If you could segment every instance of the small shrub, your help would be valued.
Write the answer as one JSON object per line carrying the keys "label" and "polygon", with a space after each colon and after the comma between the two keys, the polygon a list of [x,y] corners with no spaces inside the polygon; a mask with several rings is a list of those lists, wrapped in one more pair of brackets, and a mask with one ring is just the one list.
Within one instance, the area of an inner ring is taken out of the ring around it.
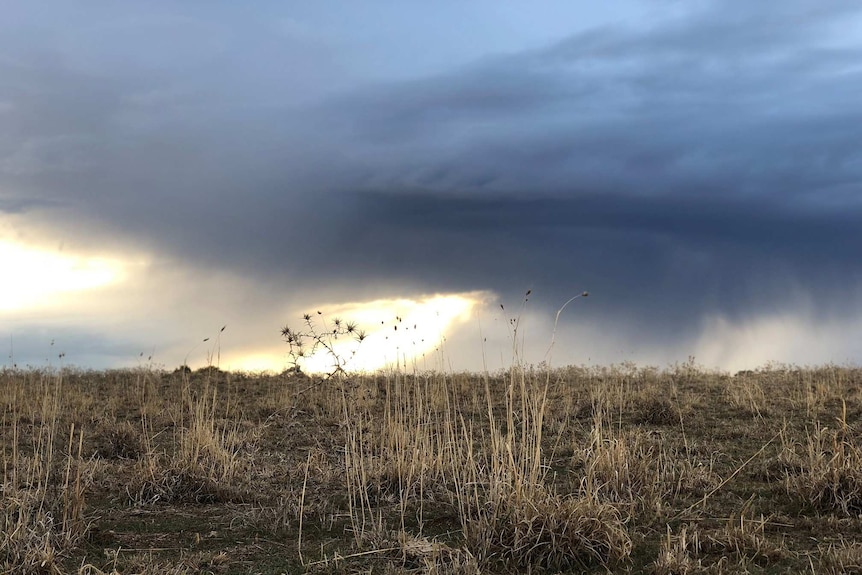
{"label": "small shrub", "polygon": [[[357,327],[356,323],[338,318],[334,318],[331,325],[326,322],[322,312],[318,311],[316,316],[306,313],[303,317],[304,327],[297,331],[286,325],[281,331],[282,337],[289,347],[288,354],[291,360],[293,370],[297,373],[301,372],[303,362],[319,353],[323,353],[332,360],[331,371],[327,374],[328,378],[345,374],[348,362],[355,356],[359,346],[367,337],[365,332]],[[346,356],[336,349],[336,342],[349,337],[356,341],[356,345]],[[316,317],[320,320],[315,321]]]}

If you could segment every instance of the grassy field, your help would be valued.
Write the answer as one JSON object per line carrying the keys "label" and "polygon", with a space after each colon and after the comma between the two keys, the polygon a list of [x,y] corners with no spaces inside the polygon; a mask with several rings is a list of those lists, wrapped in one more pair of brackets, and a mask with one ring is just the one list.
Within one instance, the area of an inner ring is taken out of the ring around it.
{"label": "grassy field", "polygon": [[465,574],[470,573],[862,573],[862,369],[828,366],[805,369],[781,366],[729,376],[682,364],[663,370],[625,365],[603,368],[516,368],[496,374],[383,373],[318,381],[301,375],[255,376],[206,370],[167,372],[151,369],[98,372],[67,370],[7,370],[0,373],[0,442],[3,470],[0,506],[0,573],[389,573]]}

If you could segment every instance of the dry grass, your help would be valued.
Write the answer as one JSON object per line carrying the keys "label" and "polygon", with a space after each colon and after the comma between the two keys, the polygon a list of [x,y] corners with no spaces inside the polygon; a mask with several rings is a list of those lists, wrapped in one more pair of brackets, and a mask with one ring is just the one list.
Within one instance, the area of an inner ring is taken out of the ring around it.
{"label": "dry grass", "polygon": [[788,493],[804,501],[820,511],[839,512],[848,517],[859,517],[862,513],[862,445],[858,432],[847,423],[846,403],[844,403],[841,417],[837,418],[836,428],[832,429],[817,424],[807,438],[800,472],[787,478]]}
{"label": "dry grass", "polygon": [[842,540],[840,542],[831,544],[820,549],[820,559],[817,572],[826,575],[857,575],[862,574],[862,543],[855,541],[850,542]]}
{"label": "dry grass", "polygon": [[277,376],[142,369],[106,372],[15,370],[0,371],[0,448],[3,470],[0,510],[0,573],[422,573],[433,574],[518,573],[859,573],[862,502],[862,440],[857,425],[862,412],[862,370],[832,366],[804,369],[778,365],[734,377],[700,370],[691,362],[664,370],[628,365],[551,370],[518,366],[496,375],[389,372],[319,381],[291,372]]}
{"label": "dry grass", "polygon": [[[50,377],[42,372],[24,380],[5,380],[6,401],[3,430],[3,480],[0,486],[0,564],[6,572],[37,573],[62,573],[59,563],[84,539],[88,526],[84,515],[85,499],[84,494],[90,480],[90,471],[82,457],[83,433],[71,422],[64,438],[62,430],[68,424],[61,420],[61,404],[63,392],[63,380],[61,375]],[[24,401],[26,394],[35,393],[35,397],[29,397],[32,403]],[[34,384],[35,390],[27,389],[22,383]]]}

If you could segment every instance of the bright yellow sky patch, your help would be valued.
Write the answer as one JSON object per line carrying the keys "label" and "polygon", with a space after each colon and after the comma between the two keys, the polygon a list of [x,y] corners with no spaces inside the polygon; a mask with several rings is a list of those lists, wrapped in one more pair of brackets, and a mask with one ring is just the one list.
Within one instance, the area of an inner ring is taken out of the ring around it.
{"label": "bright yellow sky patch", "polygon": [[79,292],[105,286],[118,280],[122,276],[119,262],[104,258],[76,256],[34,248],[11,242],[0,240],[0,265],[2,269],[0,285],[0,311],[16,311],[56,304],[58,297],[71,292]]}
{"label": "bright yellow sky patch", "polygon": [[[353,321],[369,335],[358,347],[353,337],[342,338],[335,343],[335,350],[343,359],[351,358],[346,367],[350,370],[364,370],[371,371],[395,365],[396,361],[410,365],[414,359],[419,363],[424,355],[431,354],[441,343],[451,329],[471,318],[475,307],[481,304],[490,296],[483,291],[451,294],[440,294],[412,299],[407,298],[389,299],[321,306],[312,311],[322,311],[321,315],[314,314],[313,321],[326,321],[328,326],[337,317],[347,321]],[[303,369],[308,372],[330,372],[333,365],[331,354],[320,352],[302,362]],[[304,327],[301,318],[290,325],[296,330]]]}

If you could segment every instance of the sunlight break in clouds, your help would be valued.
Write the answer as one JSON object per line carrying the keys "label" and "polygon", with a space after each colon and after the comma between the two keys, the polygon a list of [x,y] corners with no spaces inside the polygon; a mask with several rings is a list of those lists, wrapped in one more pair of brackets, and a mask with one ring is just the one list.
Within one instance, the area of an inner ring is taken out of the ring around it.
{"label": "sunlight break in clouds", "polygon": [[[356,302],[321,306],[318,310],[322,313],[312,319],[320,318],[329,325],[336,318],[356,322],[360,329],[364,329],[369,337],[359,346],[356,354],[347,365],[348,370],[374,371],[397,363],[411,365],[415,362],[419,369],[444,369],[443,365],[434,364],[433,352],[438,349],[450,332],[471,319],[474,309],[492,297],[489,292],[477,291],[468,293],[438,294],[416,298],[384,299],[367,302]],[[319,352],[302,363],[303,370],[310,372],[326,372],[332,370],[332,358],[326,353]],[[344,358],[350,357],[357,345],[354,339],[348,338],[336,342],[335,351]],[[300,328],[301,319],[292,323]]]}
{"label": "sunlight break in clouds", "polygon": [[118,281],[122,275],[119,263],[110,259],[67,255],[34,248],[6,241],[0,241],[0,259],[3,263],[5,280],[0,283],[0,311],[5,312],[21,311],[36,307],[45,307],[57,304],[62,295],[71,292],[80,292],[105,286]]}

